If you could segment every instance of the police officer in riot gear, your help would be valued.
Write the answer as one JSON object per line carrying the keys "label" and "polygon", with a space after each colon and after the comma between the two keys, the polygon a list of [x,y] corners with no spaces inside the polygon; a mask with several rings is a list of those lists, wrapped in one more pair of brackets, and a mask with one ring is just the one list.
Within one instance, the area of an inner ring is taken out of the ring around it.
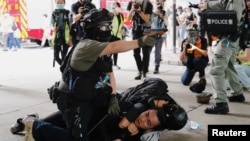
{"label": "police officer in riot gear", "polygon": [[[74,49],[69,62],[70,68],[67,74],[63,74],[63,80],[59,83],[60,95],[57,100],[57,107],[61,110],[65,122],[66,122],[68,130],[57,127],[51,124],[45,123],[42,121],[30,121],[26,123],[26,138],[47,141],[55,140],[68,141],[74,140],[75,141],[88,141],[88,123],[93,115],[93,111],[98,110],[101,106],[96,105],[95,99],[100,95],[97,95],[95,87],[101,76],[105,73],[112,71],[112,64],[109,64],[103,60],[103,56],[115,53],[125,52],[140,47],[153,46],[155,42],[155,36],[143,36],[137,40],[127,41],[119,41],[108,43],[111,32],[111,20],[110,13],[105,9],[93,9],[84,16],[85,27],[84,25],[84,30],[86,34],[85,39],[80,41]],[[107,113],[110,115],[116,116],[120,111],[117,98],[113,93],[110,97],[107,101]]]}

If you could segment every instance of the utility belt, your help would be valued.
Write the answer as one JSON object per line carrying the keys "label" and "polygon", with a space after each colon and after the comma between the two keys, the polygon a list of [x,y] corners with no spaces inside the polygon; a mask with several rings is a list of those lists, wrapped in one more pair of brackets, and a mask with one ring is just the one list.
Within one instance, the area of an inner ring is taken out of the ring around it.
{"label": "utility belt", "polygon": [[112,92],[112,88],[108,82],[101,82],[101,81],[96,83],[95,86],[91,85],[89,79],[87,79],[83,77],[77,77],[73,83],[72,88],[71,90],[66,90],[68,91],[63,90],[59,90],[57,81],[55,85],[48,89],[48,91],[50,98],[53,102],[57,104],[57,106],[60,111],[64,111],[69,108],[73,105],[77,105],[77,103],[80,103],[86,101],[91,101],[96,104],[95,105],[96,107],[100,107],[107,106],[108,101],[109,97]]}
{"label": "utility belt", "polygon": [[92,115],[93,109],[107,109],[108,105],[109,98],[112,91],[112,89],[110,85],[106,82],[99,82],[95,85],[93,93],[86,92],[89,90],[84,90],[88,87],[82,87],[85,85],[82,83],[88,83],[88,80],[85,78],[77,77],[73,84],[73,89],[70,91],[64,91],[57,89],[59,88],[54,88],[54,92],[53,96],[57,104],[58,109],[63,112],[63,118],[67,125],[68,129],[71,133],[74,140],[78,140],[83,138],[87,138],[88,130],[87,131],[88,124]]}

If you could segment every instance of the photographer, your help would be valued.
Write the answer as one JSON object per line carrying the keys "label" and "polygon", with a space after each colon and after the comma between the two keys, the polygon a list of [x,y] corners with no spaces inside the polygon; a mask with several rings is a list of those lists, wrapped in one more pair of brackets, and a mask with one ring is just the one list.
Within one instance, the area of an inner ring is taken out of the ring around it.
{"label": "photographer", "polygon": [[[167,28],[167,25],[164,23],[167,23],[167,20],[166,11],[164,10],[162,5],[158,4],[157,6],[157,10],[154,14],[153,18],[152,29],[163,29]],[[164,41],[166,41],[166,33],[158,37],[157,38],[155,46],[155,68],[153,73],[156,74],[160,73],[159,72],[160,62],[162,57],[161,54],[162,46]]]}
{"label": "photographer", "polygon": [[71,7],[71,11],[73,14],[73,18],[74,22],[71,28],[70,34],[71,34],[73,45],[76,45],[84,36],[83,24],[84,24],[82,20],[84,15],[85,14],[89,12],[92,8],[93,9],[97,7],[92,3],[91,4],[91,0],[78,0],[78,1],[72,4]]}
{"label": "photographer", "polygon": [[91,9],[96,8],[96,7],[92,2],[91,4],[91,0],[78,0],[78,1],[72,4],[71,7],[71,11],[72,11],[74,15],[73,17],[75,22],[79,21],[83,16],[85,12],[86,13]]}
{"label": "photographer", "polygon": [[[205,84],[202,86],[206,85],[205,73],[205,69],[208,63],[207,44],[207,40],[199,35],[199,30],[197,30],[197,26],[195,23],[194,25],[190,25],[187,31],[187,33],[188,37],[182,41],[181,48],[180,60],[182,61],[185,66],[186,64],[186,69],[184,73],[181,78],[181,81],[183,85],[189,85],[191,82],[196,72],[199,72],[199,76],[200,80],[198,83],[200,83]],[[200,93],[199,91],[195,90],[192,91],[195,92]],[[189,87],[192,88],[192,87],[193,86]]]}
{"label": "photographer", "polygon": [[[133,24],[132,31],[133,39],[137,39],[143,36],[144,29],[149,28],[151,28],[150,17],[153,12],[153,10],[152,12],[153,7],[152,3],[147,0],[133,0],[129,2],[127,9],[129,12],[128,17],[128,21],[131,21],[132,19]],[[150,54],[152,49],[152,46],[147,46],[149,47],[145,47],[134,49],[134,56],[136,63],[138,71],[138,75],[135,78],[135,80],[140,80],[142,76],[146,78],[146,74],[148,71],[150,58]],[[140,54],[142,50],[142,54],[143,56],[142,58]]]}
{"label": "photographer", "polygon": [[[234,66],[239,48],[239,40],[238,33],[233,34],[225,35],[220,36],[220,40],[214,51],[214,54],[211,66],[210,75],[211,73],[211,82],[214,92],[216,95],[215,101],[216,103],[214,106],[206,108],[204,113],[211,114],[226,114],[229,112],[228,101],[233,102],[244,102],[245,98],[243,94],[243,89],[240,83],[239,78],[237,74]],[[210,1],[204,4],[196,5],[201,9],[222,11],[225,10],[234,10],[237,15],[237,26],[238,28],[243,24],[246,11],[246,4],[245,0],[220,0],[218,1]],[[230,82],[231,87],[232,85],[232,91],[231,96],[227,97],[226,82],[226,77]]]}

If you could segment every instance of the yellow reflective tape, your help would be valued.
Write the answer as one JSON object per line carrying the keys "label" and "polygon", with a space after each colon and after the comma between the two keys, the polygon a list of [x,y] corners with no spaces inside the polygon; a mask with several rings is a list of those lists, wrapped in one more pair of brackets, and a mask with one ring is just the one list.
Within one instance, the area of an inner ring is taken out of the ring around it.
{"label": "yellow reflective tape", "polygon": [[1,9],[0,10],[0,14],[3,14],[5,12],[6,8],[6,2],[7,1],[3,0],[0,5]]}
{"label": "yellow reflective tape", "polygon": [[19,7],[20,12],[20,15],[21,29],[20,28],[21,32],[22,38],[27,38],[28,36],[27,32],[28,26],[27,15],[26,4],[26,0],[20,0],[19,2],[20,6],[19,4],[20,8]]}
{"label": "yellow reflective tape", "polygon": [[19,9],[19,5],[17,4],[15,4],[15,10],[18,10]]}
{"label": "yellow reflective tape", "polygon": [[7,8],[9,10],[11,10],[11,5],[8,5]]}

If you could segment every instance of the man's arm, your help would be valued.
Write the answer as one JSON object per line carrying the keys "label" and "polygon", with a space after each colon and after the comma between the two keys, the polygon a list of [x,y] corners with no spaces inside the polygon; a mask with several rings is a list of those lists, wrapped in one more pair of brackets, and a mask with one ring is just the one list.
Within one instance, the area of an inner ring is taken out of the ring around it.
{"label": "man's arm", "polygon": [[221,0],[217,1],[210,1],[206,3],[202,4],[198,4],[199,9],[201,9],[206,10],[204,9],[211,10],[220,10],[225,8],[225,6],[226,0]]}
{"label": "man's arm", "polygon": [[83,7],[79,7],[78,9],[78,13],[73,16],[74,21],[76,22],[80,20],[83,16]]}
{"label": "man's arm", "polygon": [[152,46],[154,45],[156,41],[155,37],[157,36],[155,35],[146,35],[136,40],[129,41],[121,40],[116,41],[112,42],[109,42],[105,48],[102,51],[99,55],[100,56],[112,54],[125,52],[128,51],[141,47]]}
{"label": "man's arm", "polygon": [[203,57],[204,56],[208,56],[207,50],[201,49],[194,45],[190,43],[189,43],[191,46],[191,48],[187,50],[191,51],[195,50],[201,53]]}
{"label": "man's arm", "polygon": [[117,93],[116,88],[116,82],[114,74],[114,72],[110,72],[106,74],[108,75],[110,80],[110,84],[112,88],[112,94],[116,94]]}

